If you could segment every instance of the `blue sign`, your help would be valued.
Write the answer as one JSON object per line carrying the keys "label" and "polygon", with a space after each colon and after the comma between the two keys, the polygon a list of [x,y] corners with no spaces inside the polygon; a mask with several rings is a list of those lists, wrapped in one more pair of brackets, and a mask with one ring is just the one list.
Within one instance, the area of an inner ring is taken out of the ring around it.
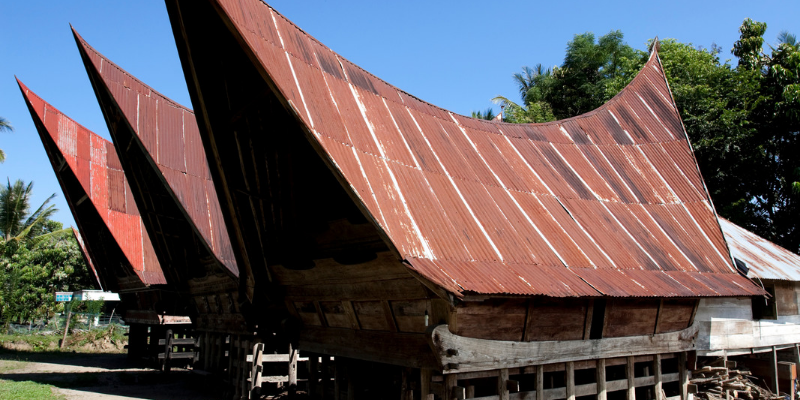
{"label": "blue sign", "polygon": [[73,292],[56,292],[55,295],[55,301],[58,302],[69,302],[71,301],[73,296]]}

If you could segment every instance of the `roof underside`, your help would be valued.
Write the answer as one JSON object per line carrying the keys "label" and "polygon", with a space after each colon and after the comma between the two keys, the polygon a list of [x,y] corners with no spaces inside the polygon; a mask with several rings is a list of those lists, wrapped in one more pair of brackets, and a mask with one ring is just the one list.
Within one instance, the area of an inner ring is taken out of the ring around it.
{"label": "roof underside", "polygon": [[[127,121],[125,126],[132,130],[145,152],[144,157],[148,162],[129,160],[139,168],[151,168],[166,185],[164,191],[174,204],[169,209],[145,200],[149,210],[159,219],[155,231],[162,233],[168,230],[164,225],[180,218],[191,226],[188,230],[176,235],[162,235],[167,247],[161,251],[166,254],[175,252],[175,247],[185,247],[187,257],[197,254],[197,245],[181,236],[185,234],[194,235],[206,250],[200,253],[212,252],[218,265],[234,276],[238,276],[238,268],[221,212],[214,184],[210,177],[206,158],[193,111],[160,94],[112,62],[92,47],[73,30],[77,42],[82,52],[91,64],[85,65],[91,76],[94,72],[99,79],[94,79],[92,83],[102,85],[104,91],[110,93],[113,105],[103,103],[102,96],[98,96],[104,113],[110,113],[108,106],[121,110]],[[110,126],[111,133],[119,135],[114,126]]]}
{"label": "roof underside", "polygon": [[[112,143],[80,125],[43,100],[19,82],[21,89],[35,120],[38,119],[37,127],[48,154],[76,221],[83,230],[90,256],[94,258],[102,256],[103,260],[94,260],[107,284],[116,278],[114,270],[119,265],[129,265],[140,282],[145,285],[162,284],[166,281],[150,241],[146,233],[137,207],[131,196],[130,186],[126,180]],[[99,215],[101,226],[95,226],[92,220]],[[71,180],[77,180],[77,187],[71,187]],[[90,203],[91,211],[82,211]],[[65,165],[58,165],[63,158]]]}
{"label": "roof underside", "polygon": [[719,218],[719,222],[733,257],[744,262],[749,269],[747,276],[765,279],[800,281],[800,256],[785,249],[723,218]]}
{"label": "roof underside", "polygon": [[103,286],[101,280],[95,267],[91,256],[85,244],[81,235],[78,230],[73,227],[72,230],[75,238],[81,250],[81,252],[85,261],[91,270],[100,289],[103,290]]}
{"label": "roof underside", "polygon": [[459,296],[465,293],[567,296],[738,296],[760,293],[750,281],[734,272],[720,229],[656,53],[627,88],[602,107],[582,116],[546,124],[516,125],[472,119],[432,106],[378,79],[327,48],[259,0],[219,0],[220,17],[228,21],[284,103],[288,104],[320,153],[346,181],[347,186],[410,267],[429,280]]}

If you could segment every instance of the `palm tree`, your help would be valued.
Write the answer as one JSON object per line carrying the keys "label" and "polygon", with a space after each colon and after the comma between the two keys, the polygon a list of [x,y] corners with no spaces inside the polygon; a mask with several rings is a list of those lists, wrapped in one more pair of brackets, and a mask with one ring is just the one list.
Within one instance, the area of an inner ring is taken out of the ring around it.
{"label": "palm tree", "polygon": [[[13,128],[9,121],[2,117],[0,117],[0,132],[7,131],[13,131]],[[0,150],[0,163],[4,162],[5,160],[5,155],[1,148]]]}
{"label": "palm tree", "polygon": [[472,111],[471,116],[472,118],[488,120],[492,120],[496,118],[497,116],[491,107],[490,107],[483,111]]}
{"label": "palm tree", "polygon": [[797,48],[800,43],[797,42],[797,39],[795,35],[790,33],[787,31],[781,31],[778,36],[778,41],[779,43],[788,45],[794,48]]}
{"label": "palm tree", "polygon": [[30,198],[32,194],[33,182],[26,184],[21,180],[17,180],[12,186],[9,179],[7,187],[0,187],[0,233],[2,242],[19,241],[26,239],[37,240],[47,236],[59,234],[66,230],[47,233],[33,238],[29,237],[31,230],[44,224],[57,210],[54,205],[48,205],[56,195],[55,192],[43,202],[34,212],[30,214]]}
{"label": "palm tree", "polygon": [[[528,102],[529,92],[538,86],[541,87],[547,78],[548,79],[552,74],[552,70],[549,68],[544,68],[542,64],[540,63],[533,68],[526,66],[522,67],[522,72],[513,74],[513,80],[517,83],[520,96],[523,102]],[[533,101],[541,100],[537,98]]]}

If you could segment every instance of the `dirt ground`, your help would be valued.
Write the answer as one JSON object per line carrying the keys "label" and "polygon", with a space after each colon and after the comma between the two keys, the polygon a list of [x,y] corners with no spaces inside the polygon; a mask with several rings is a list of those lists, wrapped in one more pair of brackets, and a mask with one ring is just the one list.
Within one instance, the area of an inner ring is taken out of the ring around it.
{"label": "dirt ground", "polygon": [[147,368],[143,362],[129,360],[126,354],[103,354],[9,351],[0,352],[0,379],[18,381],[32,381],[54,386],[53,391],[62,395],[69,400],[87,399],[118,400],[124,399],[173,400],[190,399],[195,400],[225,399],[222,386],[217,381],[189,370],[175,369],[166,374]]}

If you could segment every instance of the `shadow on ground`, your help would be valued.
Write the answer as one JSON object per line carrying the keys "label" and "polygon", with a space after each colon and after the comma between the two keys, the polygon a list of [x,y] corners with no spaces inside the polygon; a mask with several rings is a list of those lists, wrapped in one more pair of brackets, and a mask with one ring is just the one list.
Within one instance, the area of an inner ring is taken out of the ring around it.
{"label": "shadow on ground", "polygon": [[136,360],[128,359],[126,354],[118,353],[84,353],[64,351],[41,351],[9,350],[0,348],[0,360],[31,362],[58,364],[68,366],[76,366],[90,368],[117,369],[147,368],[151,366],[146,360]]}
{"label": "shadow on ground", "polygon": [[129,360],[125,354],[96,354],[49,352],[24,352],[2,351],[0,355],[0,360],[23,361],[0,371],[0,379],[15,381],[30,381],[55,386],[69,399],[111,398],[104,395],[118,396],[113,398],[131,398],[156,400],[189,399],[206,400],[227,398],[221,379],[200,374],[184,369],[174,369],[168,373],[147,369],[148,364],[143,361]]}

